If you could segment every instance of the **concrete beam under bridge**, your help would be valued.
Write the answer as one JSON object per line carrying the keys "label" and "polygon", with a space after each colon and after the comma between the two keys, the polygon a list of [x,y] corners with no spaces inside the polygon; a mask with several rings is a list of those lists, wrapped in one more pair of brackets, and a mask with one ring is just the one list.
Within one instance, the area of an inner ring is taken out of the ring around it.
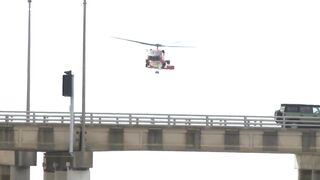
{"label": "concrete beam under bridge", "polygon": [[299,176],[298,180],[320,180],[320,155],[310,154],[297,154],[296,157],[298,170],[299,174],[298,176]]}
{"label": "concrete beam under bridge", "polygon": [[0,180],[30,180],[30,166],[35,166],[36,164],[36,159],[37,155],[35,151],[0,151]]}
{"label": "concrete beam under bridge", "polygon": [[91,152],[85,152],[79,151],[71,153],[67,152],[49,152],[45,153],[44,158],[43,169],[44,167],[44,180],[90,180],[90,172],[89,170],[92,166],[93,157],[93,153]]}

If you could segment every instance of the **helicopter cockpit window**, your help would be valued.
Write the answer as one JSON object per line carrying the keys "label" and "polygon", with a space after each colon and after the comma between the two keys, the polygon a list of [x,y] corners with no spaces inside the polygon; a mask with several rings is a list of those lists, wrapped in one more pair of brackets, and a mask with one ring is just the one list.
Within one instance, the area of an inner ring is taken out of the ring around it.
{"label": "helicopter cockpit window", "polygon": [[150,49],[148,52],[149,56],[161,56],[162,52],[160,50],[156,50]]}
{"label": "helicopter cockpit window", "polygon": [[148,60],[156,61],[160,61],[161,57],[160,59],[160,56],[148,56]]}

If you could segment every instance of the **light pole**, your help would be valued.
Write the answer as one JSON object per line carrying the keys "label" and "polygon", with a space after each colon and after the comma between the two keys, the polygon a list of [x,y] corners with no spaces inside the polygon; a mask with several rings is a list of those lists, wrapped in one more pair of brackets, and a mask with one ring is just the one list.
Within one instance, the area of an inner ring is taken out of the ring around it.
{"label": "light pole", "polygon": [[30,53],[31,45],[31,0],[28,0],[29,5],[29,9],[28,14],[29,12],[28,19],[28,47],[27,64],[27,98],[26,107],[27,117],[27,121],[29,121],[30,117],[30,57],[31,51]]}
{"label": "light pole", "polygon": [[85,151],[86,146],[85,145],[85,132],[86,134],[85,127],[85,110],[86,90],[85,92],[86,86],[86,7],[87,3],[86,0],[84,0],[83,3],[83,60],[82,79],[82,111],[81,132],[81,151]]}

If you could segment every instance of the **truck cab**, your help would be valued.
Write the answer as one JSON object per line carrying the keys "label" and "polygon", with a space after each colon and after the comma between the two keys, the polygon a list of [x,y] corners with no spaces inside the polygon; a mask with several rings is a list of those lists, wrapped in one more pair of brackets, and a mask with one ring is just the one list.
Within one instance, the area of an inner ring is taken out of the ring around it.
{"label": "truck cab", "polygon": [[[320,105],[316,105],[298,104],[281,104],[280,109],[275,111],[274,115],[277,123],[282,125],[285,127],[316,127],[316,125],[320,127]],[[319,121],[319,123],[316,122]],[[301,124],[306,124],[304,125]]]}

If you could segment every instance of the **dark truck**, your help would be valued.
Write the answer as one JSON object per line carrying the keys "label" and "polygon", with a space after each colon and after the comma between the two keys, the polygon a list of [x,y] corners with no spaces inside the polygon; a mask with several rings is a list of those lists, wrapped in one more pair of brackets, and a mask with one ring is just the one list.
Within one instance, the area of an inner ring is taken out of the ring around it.
{"label": "dark truck", "polygon": [[296,104],[281,104],[281,106],[279,110],[275,111],[275,114],[274,114],[276,122],[284,127],[288,127],[291,128],[295,127],[300,128],[320,128],[320,105],[316,105]]}

